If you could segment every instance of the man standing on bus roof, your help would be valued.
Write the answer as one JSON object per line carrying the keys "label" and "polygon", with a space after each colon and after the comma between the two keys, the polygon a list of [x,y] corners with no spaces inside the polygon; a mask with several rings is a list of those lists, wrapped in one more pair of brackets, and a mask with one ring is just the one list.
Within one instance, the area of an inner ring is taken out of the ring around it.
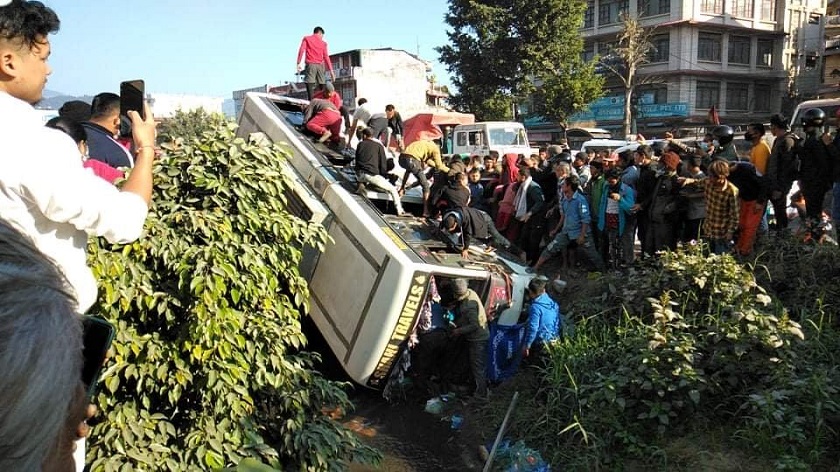
{"label": "man standing on bus roof", "polygon": [[[316,84],[323,86],[326,84],[326,71],[329,71],[333,81],[335,81],[335,76],[329,56],[327,44],[323,39],[324,34],[324,30],[321,26],[316,26],[313,31],[312,35],[303,37],[299,50],[296,64],[298,72],[304,71],[304,81],[306,86],[308,100],[312,99]],[[305,54],[305,68],[300,65]]]}

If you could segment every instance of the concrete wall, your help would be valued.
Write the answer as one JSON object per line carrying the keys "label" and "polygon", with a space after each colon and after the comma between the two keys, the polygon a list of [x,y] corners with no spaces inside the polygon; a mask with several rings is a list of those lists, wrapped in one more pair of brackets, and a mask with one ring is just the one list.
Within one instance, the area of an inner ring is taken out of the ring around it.
{"label": "concrete wall", "polygon": [[373,105],[373,109],[384,111],[384,107],[388,104],[393,104],[404,118],[413,115],[422,110],[427,110],[426,101],[426,92],[429,87],[427,76],[427,64],[404,51],[398,50],[361,50],[361,67],[354,68],[353,75],[356,81],[356,98],[365,98]]}

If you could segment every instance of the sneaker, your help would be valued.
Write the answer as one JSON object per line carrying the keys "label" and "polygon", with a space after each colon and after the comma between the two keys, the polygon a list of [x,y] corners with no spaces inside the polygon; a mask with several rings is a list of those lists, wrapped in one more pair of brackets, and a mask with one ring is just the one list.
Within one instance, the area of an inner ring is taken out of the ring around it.
{"label": "sneaker", "polygon": [[317,142],[322,143],[323,143],[329,139],[332,135],[332,133],[328,130],[326,130],[321,136],[318,140]]}

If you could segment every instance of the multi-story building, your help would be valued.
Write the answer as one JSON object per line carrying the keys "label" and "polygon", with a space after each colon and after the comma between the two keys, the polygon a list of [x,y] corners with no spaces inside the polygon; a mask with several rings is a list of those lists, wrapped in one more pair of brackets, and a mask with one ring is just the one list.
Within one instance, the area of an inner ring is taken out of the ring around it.
{"label": "multi-story building", "polygon": [[818,93],[820,98],[835,98],[840,97],[840,0],[829,0],[826,9],[826,15],[824,19],[823,28],[824,50],[823,51],[823,66],[821,69],[821,86]]}
{"label": "multi-story building", "polygon": [[[448,95],[445,88],[434,84],[430,74],[432,69],[430,63],[415,55],[402,50],[387,48],[379,49],[357,49],[330,55],[336,78],[334,84],[348,110],[354,111],[358,98],[365,98],[376,108],[384,109],[387,104],[393,104],[405,119],[419,112],[442,108],[443,102]],[[304,83],[297,82],[274,86],[265,86],[265,91],[300,98],[307,98]],[[244,99],[244,92],[263,89],[257,88],[233,92],[235,102],[239,103],[237,110],[241,109],[241,103]]]}
{"label": "multi-story building", "polygon": [[[584,55],[587,59],[608,54],[622,27],[621,14],[625,12],[640,19],[642,26],[655,28],[649,62],[638,71],[639,76],[654,80],[637,88],[636,120],[640,132],[697,127],[708,123],[711,108],[717,112],[721,123],[738,124],[767,120],[770,115],[781,110],[783,99],[788,95],[791,83],[803,90],[816,90],[819,80],[804,80],[815,66],[806,44],[811,44],[807,26],[814,16],[824,14],[824,0],[589,0],[581,32],[585,40]],[[607,99],[601,100],[579,119],[597,121],[598,126],[616,129],[621,127],[624,89],[618,79],[606,74]],[[798,24],[791,35],[791,26]]]}

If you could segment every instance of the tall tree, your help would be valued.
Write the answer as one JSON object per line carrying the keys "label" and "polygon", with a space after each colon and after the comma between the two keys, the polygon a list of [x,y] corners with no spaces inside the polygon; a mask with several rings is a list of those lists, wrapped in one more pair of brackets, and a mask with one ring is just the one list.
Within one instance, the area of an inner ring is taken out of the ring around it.
{"label": "tall tree", "polygon": [[645,28],[641,26],[638,18],[625,13],[621,17],[622,28],[617,35],[617,43],[601,61],[601,65],[610,71],[620,80],[625,90],[623,125],[624,136],[631,135],[631,124],[634,111],[633,106],[633,97],[635,89],[640,85],[656,83],[662,80],[656,75],[639,75],[637,70],[650,61],[650,53],[655,49],[650,39],[654,32],[655,28]]}
{"label": "tall tree", "polygon": [[581,56],[583,42],[579,32],[586,7],[586,0],[450,0],[446,23],[452,28],[448,33],[449,44],[438,48],[440,59],[453,75],[453,83],[459,91],[450,101],[457,107],[474,113],[481,119],[504,119],[512,117],[514,105],[530,96],[535,97],[533,112],[553,120],[565,121],[568,116],[583,109],[602,94],[602,78],[595,73],[593,62],[584,62]]}

